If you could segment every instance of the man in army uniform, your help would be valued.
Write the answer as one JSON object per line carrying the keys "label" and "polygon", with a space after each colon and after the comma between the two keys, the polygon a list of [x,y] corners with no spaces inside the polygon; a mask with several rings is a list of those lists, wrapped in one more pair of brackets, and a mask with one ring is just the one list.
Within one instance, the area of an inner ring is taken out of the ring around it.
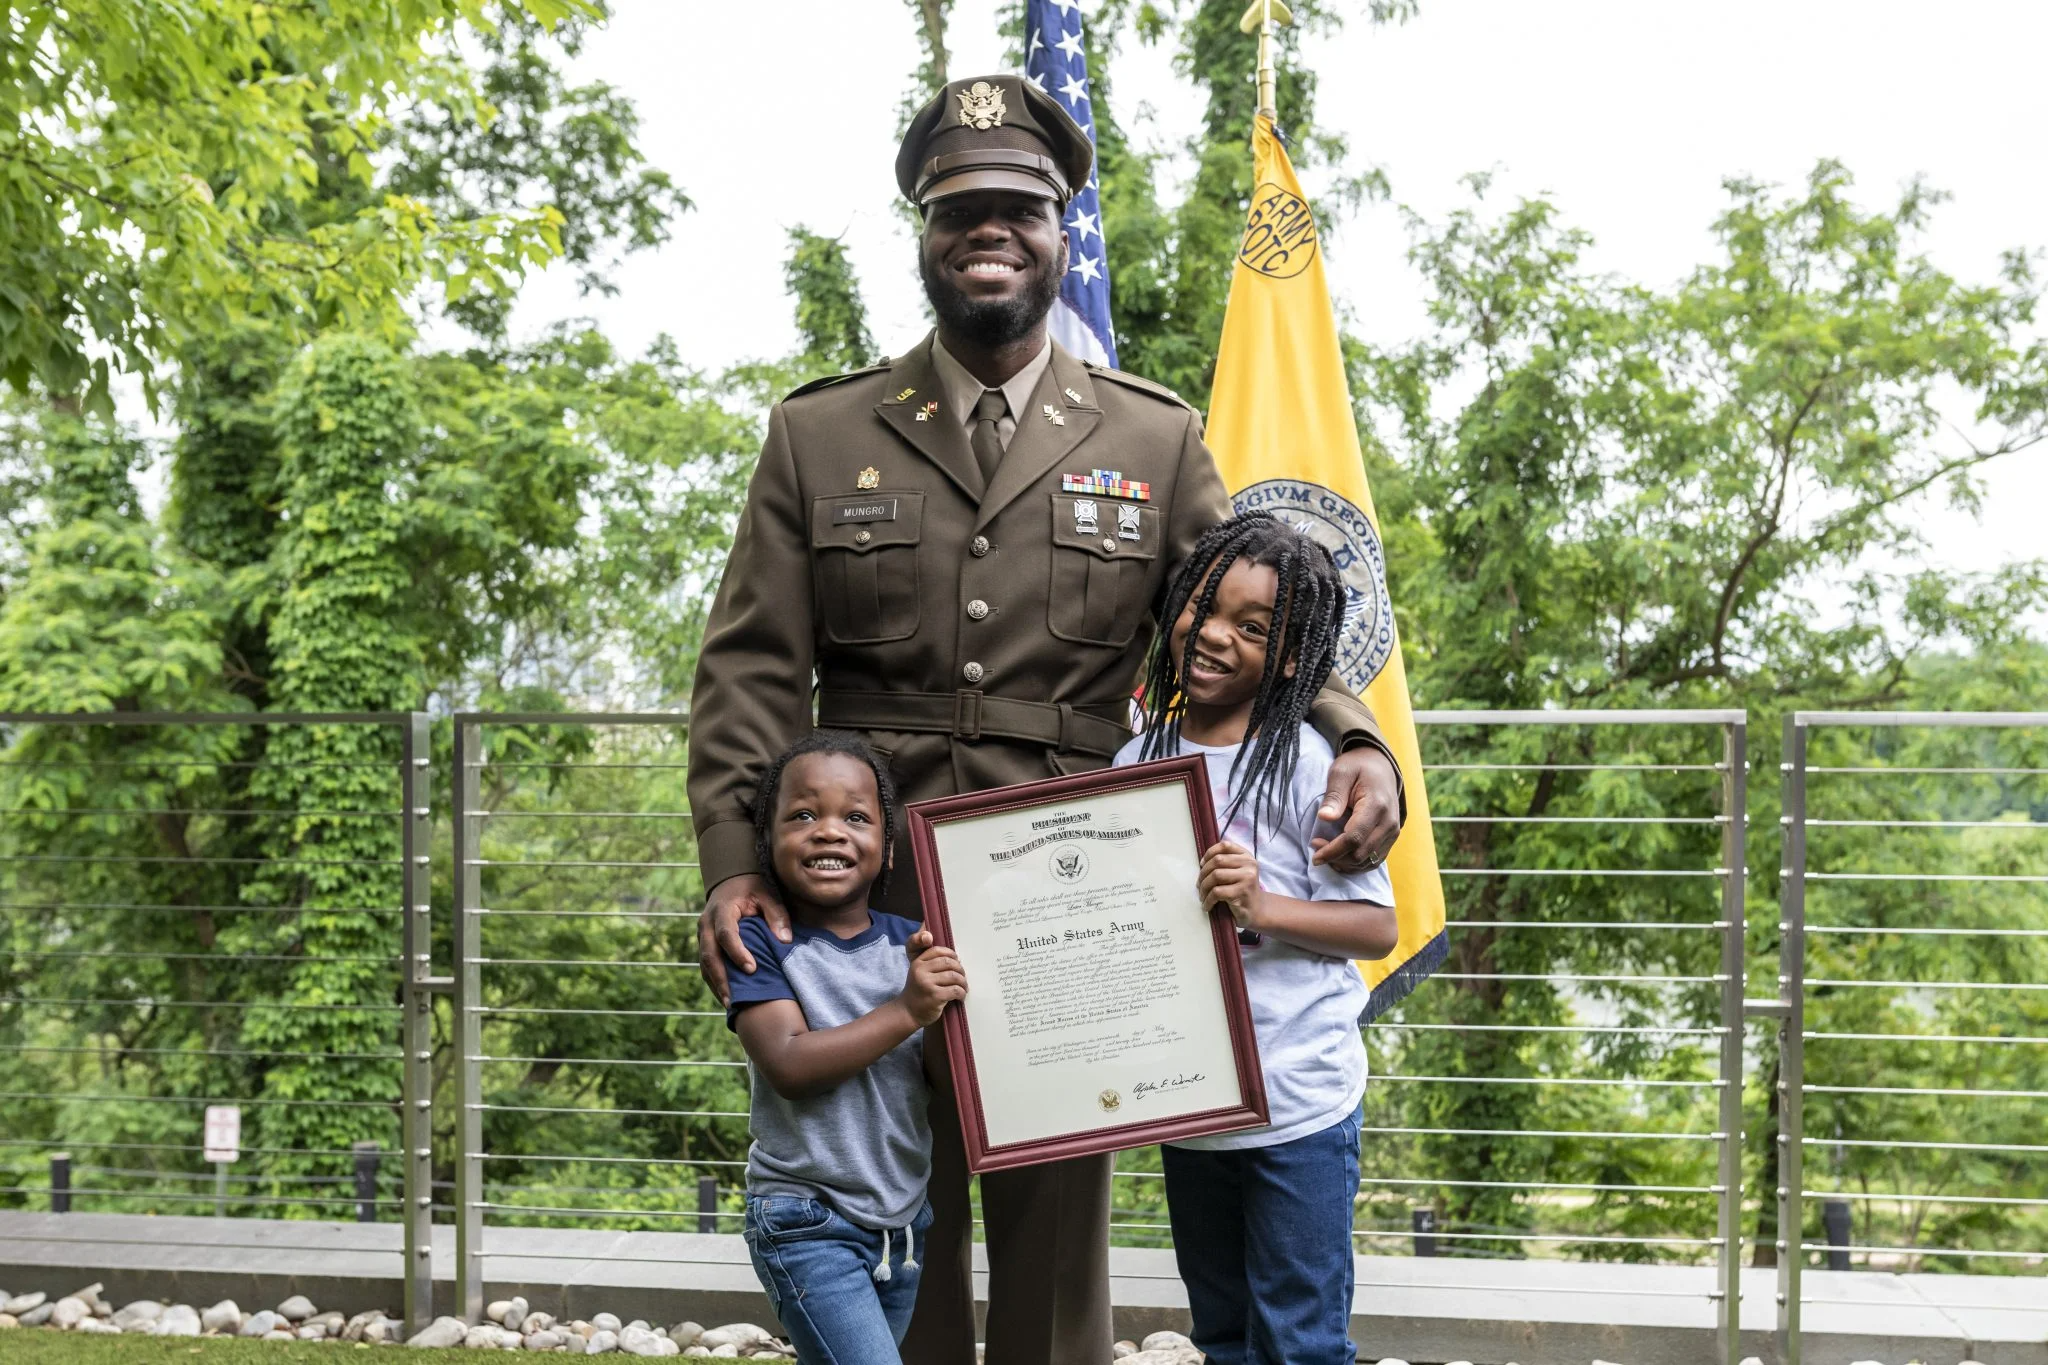
{"label": "man in army uniform", "polygon": [[[776,406],[705,635],[693,700],[689,794],[708,894],[699,943],[705,978],[726,998],[725,956],[753,970],[736,932],[741,916],[761,913],[785,940],[788,920],[759,875],[748,803],[764,766],[797,737],[815,725],[859,731],[885,757],[907,802],[1103,767],[1129,735],[1129,700],[1154,633],[1149,611],[1171,568],[1231,508],[1194,411],[1164,387],[1080,362],[1049,340],[1045,321],[1068,263],[1063,208],[1092,172],[1090,141],[1056,101],[1015,75],[952,82],[913,120],[896,163],[900,190],[923,214],[920,268],[939,326],[901,358],[803,387]],[[1112,1341],[1107,1256],[1111,1160],[1100,1156],[981,1176],[989,1271],[987,1365],[1107,1361]],[[934,1221],[905,1359],[917,1365],[960,1365],[975,1358],[968,1180],[953,1101],[943,1094],[932,1103]],[[1346,831],[1318,856],[1351,869],[1379,861],[1400,831],[1400,778],[1367,709],[1333,676],[1311,718],[1340,754],[1330,771],[1325,817],[1343,817]],[[887,910],[919,917],[916,879],[900,840]]]}

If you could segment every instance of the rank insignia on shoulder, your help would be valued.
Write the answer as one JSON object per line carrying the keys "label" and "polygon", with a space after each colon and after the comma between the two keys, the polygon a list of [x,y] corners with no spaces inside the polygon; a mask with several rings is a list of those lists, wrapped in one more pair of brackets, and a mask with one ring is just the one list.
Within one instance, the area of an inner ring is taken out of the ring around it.
{"label": "rank insignia on shoulder", "polygon": [[856,486],[857,490],[862,491],[874,490],[879,484],[879,471],[874,467],[870,466],[863,469],[857,477]]}
{"label": "rank insignia on shoulder", "polygon": [[1086,476],[1067,474],[1061,475],[1061,492],[1079,493],[1144,502],[1151,500],[1151,489],[1148,482],[1124,479],[1121,471],[1094,469]]}

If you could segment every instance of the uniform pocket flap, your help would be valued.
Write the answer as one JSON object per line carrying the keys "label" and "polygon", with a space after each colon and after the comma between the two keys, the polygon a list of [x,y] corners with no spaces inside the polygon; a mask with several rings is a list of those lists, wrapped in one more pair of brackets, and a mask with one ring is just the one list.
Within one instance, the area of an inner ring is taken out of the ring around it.
{"label": "uniform pocket flap", "polygon": [[1065,494],[1052,494],[1053,543],[1066,548],[1084,550],[1103,560],[1129,559],[1150,560],[1158,556],[1163,533],[1161,514],[1156,508],[1121,499]]}
{"label": "uniform pocket flap", "polygon": [[919,492],[876,492],[814,497],[811,521],[812,548],[839,548],[861,553],[892,546],[917,545],[921,540],[925,493]]}

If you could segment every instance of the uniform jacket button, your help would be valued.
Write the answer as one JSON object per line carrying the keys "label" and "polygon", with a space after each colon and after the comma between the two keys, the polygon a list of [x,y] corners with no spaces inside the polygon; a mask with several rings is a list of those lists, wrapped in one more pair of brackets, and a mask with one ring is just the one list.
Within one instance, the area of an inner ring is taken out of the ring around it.
{"label": "uniform jacket button", "polygon": [[1117,543],[1114,538],[1105,537],[1102,543],[1105,552],[1112,553],[1116,552]]}
{"label": "uniform jacket button", "polygon": [[986,535],[976,535],[970,543],[970,553],[977,558],[986,556],[990,551],[991,545]]}
{"label": "uniform jacket button", "polygon": [[872,533],[864,529],[856,532],[854,538],[856,543],[864,545],[868,543],[872,540]]}
{"label": "uniform jacket button", "polygon": [[985,676],[985,670],[980,663],[971,661],[963,666],[963,678],[970,684],[979,684]]}
{"label": "uniform jacket button", "polygon": [[966,608],[967,615],[972,619],[978,621],[985,619],[990,614],[990,608],[986,602],[978,598],[969,602]]}

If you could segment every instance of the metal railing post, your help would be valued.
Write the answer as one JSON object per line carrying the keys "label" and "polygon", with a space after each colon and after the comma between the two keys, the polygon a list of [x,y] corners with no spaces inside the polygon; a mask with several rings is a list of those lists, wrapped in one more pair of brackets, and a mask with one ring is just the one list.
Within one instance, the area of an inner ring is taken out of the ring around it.
{"label": "metal railing post", "polygon": [[376,1141],[351,1143],[353,1158],[353,1177],[356,1200],[356,1218],[359,1223],[376,1222],[376,1183],[381,1162],[382,1148]]}
{"label": "metal railing post", "polygon": [[1746,719],[1724,725],[1722,801],[1723,826],[1722,858],[1721,1021],[1719,1126],[1721,1130],[1718,1181],[1718,1342],[1721,1365],[1737,1365],[1740,1360],[1741,1294],[1744,1023],[1745,967],[1747,740]]}
{"label": "metal railing post", "polygon": [[1783,787],[1779,999],[1785,1010],[1780,1027],[1780,1047],[1777,1216],[1777,1346],[1781,1365],[1798,1365],[1800,1358],[1801,1305],[1803,1261],[1803,1088],[1805,905],[1808,722],[1797,712],[1784,720]]}
{"label": "metal railing post", "polygon": [[481,898],[480,844],[483,820],[480,814],[481,727],[473,722],[457,722],[454,743],[455,781],[453,799],[455,914],[454,924],[455,1034],[457,1090],[456,1217],[456,1312],[472,1324],[481,1319],[485,1303],[482,1264],[483,1209],[482,1030],[481,972],[478,965]]}
{"label": "metal railing post", "polygon": [[70,1153],[53,1153],[49,1158],[49,1189],[50,1211],[59,1215],[71,1212],[71,1169],[72,1159]]}
{"label": "metal railing post", "polygon": [[401,882],[402,965],[401,1036],[402,1101],[400,1158],[403,1240],[402,1305],[404,1327],[408,1336],[422,1329],[432,1318],[432,1017],[430,891],[431,791],[429,718],[423,713],[410,713],[404,725],[400,790],[403,863]]}

